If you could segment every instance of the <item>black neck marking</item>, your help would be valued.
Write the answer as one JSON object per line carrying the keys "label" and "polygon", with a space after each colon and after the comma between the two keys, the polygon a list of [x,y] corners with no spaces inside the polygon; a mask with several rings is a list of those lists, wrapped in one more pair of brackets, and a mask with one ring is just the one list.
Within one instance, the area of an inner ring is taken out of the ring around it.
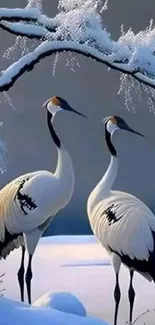
{"label": "black neck marking", "polygon": [[49,130],[54,142],[59,149],[61,147],[61,143],[59,138],[56,133],[53,127],[52,121],[51,121],[53,117],[53,116],[47,109],[47,121]]}
{"label": "black neck marking", "polygon": [[107,124],[105,124],[105,137],[108,148],[111,154],[112,155],[116,157],[117,155],[117,154],[116,150],[111,141],[111,136],[110,132],[108,132],[107,128]]}

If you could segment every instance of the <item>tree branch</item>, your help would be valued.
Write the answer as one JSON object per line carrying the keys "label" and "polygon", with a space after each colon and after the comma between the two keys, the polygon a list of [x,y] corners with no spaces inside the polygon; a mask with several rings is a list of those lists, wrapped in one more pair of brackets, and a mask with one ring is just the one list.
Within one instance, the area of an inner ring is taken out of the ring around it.
{"label": "tree branch", "polygon": [[[57,26],[55,24],[53,19],[41,14],[39,10],[35,8],[22,8],[24,9],[18,8],[11,9],[5,8],[0,8],[0,22],[3,21],[10,22],[10,25],[6,26],[9,28],[4,28],[4,22],[0,27],[10,32],[12,32],[11,25],[11,21],[12,23],[19,22],[31,23],[33,22],[42,27],[47,29],[47,31],[52,32],[54,32]],[[28,37],[29,37],[29,35],[25,35]],[[35,34],[34,37],[35,39]]]}
{"label": "tree branch", "polygon": [[52,33],[51,33],[45,28],[34,24],[28,23],[30,24],[20,23],[12,23],[5,21],[1,21],[0,24],[0,28],[14,35],[19,36],[26,37],[30,39],[39,39],[44,40],[50,37],[50,33],[52,39]]}
{"label": "tree branch", "polygon": [[[49,56],[57,52],[74,52],[97,61],[123,73],[131,76],[143,84],[155,89],[155,58],[153,45],[155,28],[151,26],[147,29],[135,35],[131,30],[126,33],[123,33],[118,41],[113,41],[110,36],[102,25],[101,18],[97,11],[96,6],[92,7],[93,1],[88,0],[83,4],[79,5],[79,2],[77,8],[73,6],[68,7],[53,18],[49,18],[41,14],[40,11],[34,8],[14,9],[0,9],[0,28],[1,28],[15,35],[32,39],[33,38],[43,41],[34,51],[27,54],[14,63],[7,69],[2,74],[0,78],[0,92],[8,90],[22,74],[33,69],[36,64],[45,57]],[[145,40],[145,42],[142,41],[142,35]]]}
{"label": "tree branch", "polygon": [[16,22],[14,21],[33,21],[37,21],[38,19],[41,15],[39,11],[35,8],[22,8],[24,9],[18,8],[11,9],[5,8],[0,8],[0,21],[3,20]]}
{"label": "tree branch", "polygon": [[132,76],[139,81],[155,89],[155,80],[138,71],[137,69],[131,68],[131,65],[122,61],[118,62],[114,60],[113,55],[108,55],[104,54],[93,48],[87,45],[79,44],[75,42],[67,41],[45,41],[34,50],[34,51],[27,54],[14,63],[7,69],[5,70],[0,78],[0,92],[5,91],[12,87],[16,80],[23,74],[27,71],[32,70],[37,63],[44,58],[49,56],[57,52],[73,52],[84,55],[85,57],[93,59],[99,62],[104,64],[113,69]]}

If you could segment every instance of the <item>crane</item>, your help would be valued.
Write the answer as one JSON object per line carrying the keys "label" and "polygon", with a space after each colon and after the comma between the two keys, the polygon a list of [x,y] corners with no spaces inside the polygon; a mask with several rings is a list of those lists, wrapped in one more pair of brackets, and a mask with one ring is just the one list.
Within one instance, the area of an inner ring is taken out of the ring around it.
{"label": "crane", "polygon": [[56,214],[68,204],[72,196],[74,188],[74,173],[71,158],[54,129],[53,124],[54,117],[56,113],[63,110],[73,112],[86,118],[86,116],[72,108],[63,98],[56,96],[55,97],[49,98],[43,105],[47,113],[47,124],[52,138],[58,151],[58,159],[56,169],[54,173],[44,170],[37,171],[23,175],[15,179],[2,188],[0,192],[0,259],[5,259],[14,248],[22,247],[22,253],[21,264],[17,275],[20,289],[21,300],[24,301],[24,264],[25,250],[27,250],[29,258],[25,277],[28,299],[28,301],[31,305],[31,291],[32,269],[32,260],[38,241],[53,219]]}
{"label": "crane", "polygon": [[125,265],[129,269],[130,277],[130,281],[128,293],[129,303],[130,304],[129,319],[130,323],[132,323],[132,318],[135,293],[133,282],[134,271],[138,272],[148,280],[155,282],[155,216],[147,206],[140,200],[131,194],[119,191],[115,191],[111,190],[117,175],[118,167],[118,155],[115,147],[112,142],[112,135],[117,130],[124,130],[143,136],[142,134],[131,129],[121,116],[109,116],[103,120],[105,127],[105,135],[106,143],[111,154],[111,159],[109,167],[97,185],[90,194],[87,201],[87,211],[89,220],[92,230],[102,245],[110,255],[115,273],[116,281],[114,291],[115,308],[114,317],[114,325],[117,325],[117,319],[119,306],[121,295],[119,283],[119,274],[121,263]]}

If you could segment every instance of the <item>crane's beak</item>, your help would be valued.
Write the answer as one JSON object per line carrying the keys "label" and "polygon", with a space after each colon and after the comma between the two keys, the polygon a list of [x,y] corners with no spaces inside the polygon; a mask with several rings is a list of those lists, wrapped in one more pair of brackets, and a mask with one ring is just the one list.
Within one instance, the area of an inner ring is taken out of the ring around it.
{"label": "crane's beak", "polygon": [[65,110],[67,110],[75,113],[83,117],[87,118],[87,116],[81,113],[74,109],[68,104],[66,105],[65,106]]}
{"label": "crane's beak", "polygon": [[144,135],[136,131],[131,128],[125,123],[124,124],[121,128],[122,129],[123,129],[130,132],[138,135],[144,137]]}

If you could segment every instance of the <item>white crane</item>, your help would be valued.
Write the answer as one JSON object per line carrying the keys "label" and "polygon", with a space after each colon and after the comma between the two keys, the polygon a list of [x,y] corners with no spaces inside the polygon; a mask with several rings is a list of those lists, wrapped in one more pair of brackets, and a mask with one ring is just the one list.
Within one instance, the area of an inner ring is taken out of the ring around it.
{"label": "white crane", "polygon": [[155,216],[145,204],[133,195],[119,191],[113,191],[111,190],[117,174],[118,166],[118,158],[116,150],[112,142],[112,135],[115,130],[122,129],[143,136],[143,135],[131,129],[121,117],[115,116],[104,118],[105,128],[105,137],[107,145],[111,154],[111,162],[106,172],[100,181],[90,195],[87,204],[87,211],[92,230],[100,242],[111,256],[116,278],[116,283],[114,291],[115,306],[114,321],[114,325],[117,324],[118,309],[121,295],[119,284],[119,273],[121,262],[129,269],[130,275],[130,282],[128,294],[130,306],[129,319],[130,323],[132,322],[133,304],[134,304],[135,292],[132,284],[133,280],[134,271],[136,271],[150,281],[155,281]]}
{"label": "white crane", "polygon": [[71,158],[61,142],[53,127],[53,120],[55,115],[58,111],[63,110],[74,112],[82,116],[86,117],[86,116],[76,111],[63,99],[59,97],[52,97],[45,102],[43,106],[47,109],[47,122],[50,133],[55,144],[58,150],[58,160],[56,169],[54,174],[45,170],[38,171],[23,175],[17,178],[5,186],[0,192],[0,258],[6,258],[9,253],[16,248],[22,245],[22,254],[21,265],[18,274],[18,279],[20,288],[21,300],[24,301],[24,264],[25,248],[27,249],[29,257],[28,265],[26,273],[26,282],[28,298],[28,302],[31,303],[31,290],[32,268],[31,264],[33,255],[38,242],[43,233],[57,213],[68,204],[72,196],[74,187],[74,173]]}

